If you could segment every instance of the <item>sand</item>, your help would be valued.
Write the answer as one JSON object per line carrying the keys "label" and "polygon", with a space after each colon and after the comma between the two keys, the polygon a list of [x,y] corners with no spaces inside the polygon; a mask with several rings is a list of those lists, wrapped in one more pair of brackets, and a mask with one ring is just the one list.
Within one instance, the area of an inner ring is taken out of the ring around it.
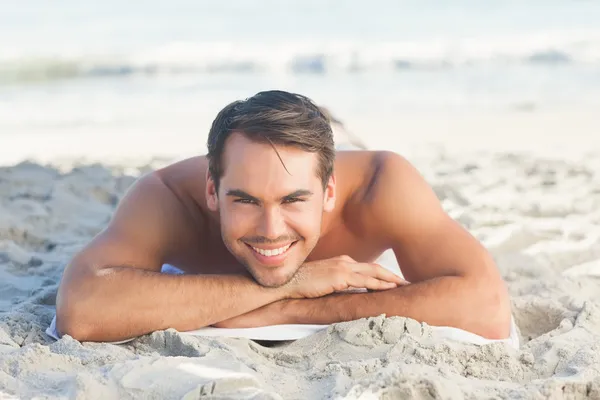
{"label": "sand", "polygon": [[409,158],[430,182],[451,216],[462,223],[491,250],[510,289],[515,320],[520,330],[522,345],[519,351],[499,343],[482,346],[452,342],[432,336],[427,326],[410,319],[380,316],[332,325],[327,330],[300,340],[270,345],[245,339],[185,336],[173,330],[155,332],[125,344],[81,343],[67,336],[56,342],[43,333],[54,315],[56,291],[66,260],[105,225],[123,193],[139,174],[164,163],[164,159],[137,169],[102,165],[83,165],[64,170],[26,162],[0,170],[0,398],[75,399],[143,398],[150,399],[242,398],[247,399],[389,399],[393,398],[446,399],[506,399],[600,399],[600,158],[593,154],[569,160],[506,152],[449,153],[435,148],[428,153]]}

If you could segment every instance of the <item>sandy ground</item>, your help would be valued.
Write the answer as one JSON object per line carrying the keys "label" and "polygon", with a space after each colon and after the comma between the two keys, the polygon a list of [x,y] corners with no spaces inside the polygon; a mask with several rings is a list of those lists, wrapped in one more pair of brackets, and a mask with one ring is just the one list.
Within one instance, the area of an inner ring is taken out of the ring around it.
{"label": "sandy ground", "polygon": [[310,399],[333,398],[364,399],[412,398],[469,399],[493,398],[530,399],[563,398],[600,399],[600,177],[600,157],[592,154],[569,160],[506,152],[449,153],[433,149],[428,153],[410,158],[433,186],[450,215],[462,223],[491,250],[507,282],[522,343],[520,351],[499,343],[480,346],[433,339],[426,326],[404,318],[377,317],[338,324],[310,337],[273,346],[245,339],[184,336],[172,330],[153,333],[122,345],[78,342],[67,336],[56,342],[43,333],[53,317],[56,291],[66,260],[105,225],[119,200],[136,175],[153,166],[135,170],[97,165],[79,166],[68,172],[27,162],[0,170],[0,394],[0,398],[77,399],[139,398],[152,399],[239,398],[266,399]]}

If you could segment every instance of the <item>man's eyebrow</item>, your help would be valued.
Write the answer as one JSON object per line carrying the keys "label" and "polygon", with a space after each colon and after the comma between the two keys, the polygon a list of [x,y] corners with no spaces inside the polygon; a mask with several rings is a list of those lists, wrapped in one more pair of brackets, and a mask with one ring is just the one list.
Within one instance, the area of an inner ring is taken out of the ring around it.
{"label": "man's eyebrow", "polygon": [[[260,199],[257,198],[240,189],[231,189],[226,192],[226,196],[231,196],[236,197],[253,200],[253,201],[260,202]],[[305,189],[300,189],[284,196],[280,200],[314,195],[312,191]]]}
{"label": "man's eyebrow", "polygon": [[313,195],[313,192],[309,190],[303,189],[299,189],[283,197],[282,200],[285,199],[301,197],[305,196],[309,196]]}
{"label": "man's eyebrow", "polygon": [[226,196],[241,197],[239,198],[249,199],[257,202],[261,201],[259,199],[251,195],[240,189],[231,189],[226,192]]}

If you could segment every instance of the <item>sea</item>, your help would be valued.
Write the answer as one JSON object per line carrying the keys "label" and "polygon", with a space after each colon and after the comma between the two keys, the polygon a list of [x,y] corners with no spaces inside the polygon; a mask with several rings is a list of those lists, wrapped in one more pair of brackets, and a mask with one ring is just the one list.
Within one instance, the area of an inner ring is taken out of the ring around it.
{"label": "sea", "polygon": [[101,160],[162,156],[181,158],[205,152],[207,132],[216,113],[229,102],[251,96],[260,90],[279,89],[301,93],[324,105],[373,148],[390,148],[400,151],[405,144],[426,140],[462,147],[475,142],[487,147],[509,143],[518,151],[521,142],[540,147],[553,141],[558,149],[571,142],[600,147],[600,1],[588,0],[242,0],[212,1],[201,0],[137,1],[105,0],[0,0],[0,164],[13,164],[27,159],[44,161],[68,157]]}

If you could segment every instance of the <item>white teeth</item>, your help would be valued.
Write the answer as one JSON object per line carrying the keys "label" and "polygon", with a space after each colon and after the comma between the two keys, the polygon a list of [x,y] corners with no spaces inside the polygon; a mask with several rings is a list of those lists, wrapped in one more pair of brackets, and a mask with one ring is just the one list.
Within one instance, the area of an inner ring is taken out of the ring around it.
{"label": "white teeth", "polygon": [[276,249],[269,250],[265,249],[261,249],[256,247],[251,246],[253,250],[264,256],[270,257],[273,256],[279,255],[285,252],[291,245],[291,244],[286,245],[286,246]]}

